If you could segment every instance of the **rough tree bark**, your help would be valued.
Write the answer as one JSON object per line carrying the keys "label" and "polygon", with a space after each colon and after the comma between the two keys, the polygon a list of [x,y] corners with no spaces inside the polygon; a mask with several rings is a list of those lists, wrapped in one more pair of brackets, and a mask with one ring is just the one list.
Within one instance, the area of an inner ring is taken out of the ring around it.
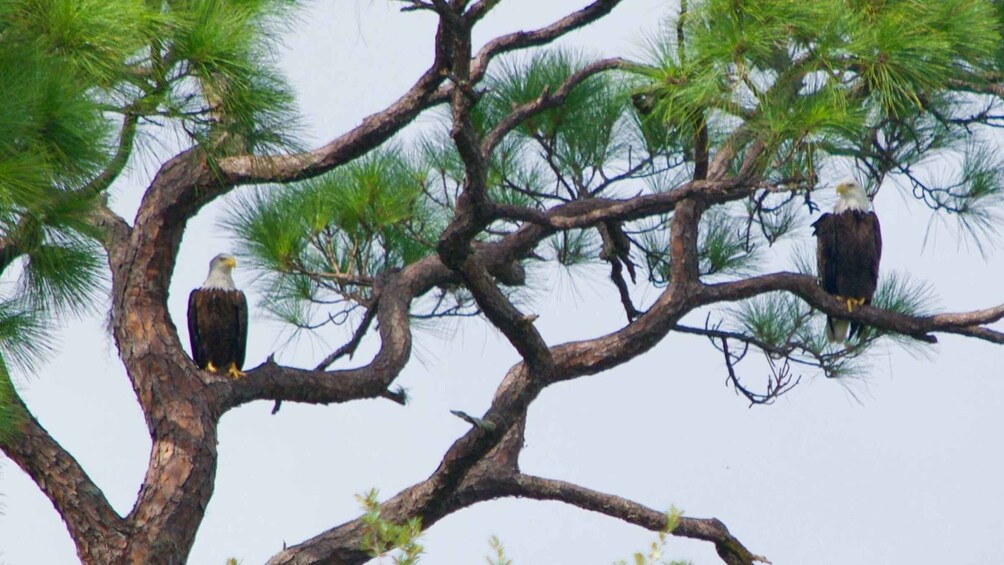
{"label": "rough tree bark", "polygon": [[[514,110],[496,129],[479,136],[471,121],[471,109],[489,62],[503,53],[544,44],[607,15],[620,0],[600,0],[543,28],[495,38],[476,53],[472,52],[471,31],[497,1],[436,0],[413,3],[440,16],[432,65],[399,100],[330,143],[305,154],[264,159],[242,156],[225,158],[211,166],[199,149],[185,151],[164,164],[148,188],[132,226],[104,207],[94,212],[93,223],[102,230],[112,281],[111,329],[153,441],[147,474],[132,512],[121,518],[75,460],[32,417],[2,447],[50,499],[68,527],[82,561],[89,563],[182,563],[187,557],[213,491],[217,460],[217,427],[224,412],[257,399],[327,404],[379,397],[402,401],[389,387],[410,359],[410,303],[437,286],[460,283],[470,290],[480,309],[518,351],[523,361],[510,368],[483,416],[492,427],[474,427],[452,444],[429,477],[391,497],[382,507],[385,519],[399,521],[418,516],[426,529],[449,514],[479,502],[510,496],[560,501],[658,531],[666,526],[666,514],[628,500],[561,481],[521,474],[518,464],[528,406],[550,384],[606,371],[648,351],[673,330],[684,315],[702,306],[777,291],[790,291],[820,311],[929,341],[942,331],[1004,344],[1004,335],[985,326],[1004,317],[1004,305],[982,311],[915,318],[866,306],[850,315],[809,276],[779,273],[719,284],[703,284],[698,273],[698,225],[704,211],[717,204],[747,198],[759,185],[756,141],[737,164],[735,151],[723,150],[701,167],[694,180],[659,194],[620,199],[598,197],[563,204],[544,211],[494,203],[487,197],[487,159],[504,135],[535,114],[560,104],[571,88],[592,75],[625,65],[621,60],[600,61],[571,76],[561,88]],[[241,185],[264,182],[283,183],[319,175],[370,151],[402,129],[421,112],[437,104],[450,104],[454,139],[467,173],[454,218],[439,240],[438,253],[378,278],[375,312],[381,347],[369,365],[349,370],[307,370],[277,365],[271,358],[238,382],[199,371],[185,353],[167,310],[168,289],[186,224],[207,203]],[[625,327],[594,339],[551,345],[534,328],[532,313],[521,312],[500,290],[496,279],[556,231],[652,216],[671,212],[671,282],[649,309],[631,318]],[[270,564],[363,563],[370,558],[362,548],[363,523],[353,519],[276,554]],[[673,534],[711,542],[727,564],[746,564],[766,560],[747,550],[719,520],[683,517]],[[497,242],[474,245],[473,240],[491,221],[504,218],[522,222],[521,228]]]}

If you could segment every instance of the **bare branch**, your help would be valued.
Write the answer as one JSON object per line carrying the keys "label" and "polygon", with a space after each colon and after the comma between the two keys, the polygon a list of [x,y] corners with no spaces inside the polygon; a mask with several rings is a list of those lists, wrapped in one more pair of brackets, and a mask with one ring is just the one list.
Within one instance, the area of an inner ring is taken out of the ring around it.
{"label": "bare branch", "polygon": [[523,314],[505,297],[478,257],[474,254],[468,256],[462,268],[462,275],[467,287],[471,292],[482,312],[509,340],[534,371],[546,373],[553,362],[547,345],[533,324],[537,316]]}
{"label": "bare branch", "polygon": [[547,26],[531,31],[521,31],[496,38],[486,44],[476,55],[471,66],[471,77],[473,82],[478,82],[485,73],[490,62],[499,55],[508,52],[529,47],[544,45],[569,32],[583,27],[609,14],[622,0],[597,0],[591,4]]}
{"label": "bare branch", "polygon": [[284,183],[317,176],[353,159],[380,145],[407,125],[425,109],[445,101],[445,95],[435,95],[436,89],[445,80],[440,68],[435,66],[423,75],[409,91],[387,108],[364,119],[360,125],[318,149],[297,155],[263,157],[243,156],[224,158],[219,163],[219,188],[254,183]]}
{"label": "bare branch", "polygon": [[315,371],[321,371],[327,369],[330,365],[343,356],[347,355],[351,358],[376,315],[376,311],[378,304],[378,299],[367,308],[362,321],[350,340],[349,341],[327,357],[315,367]]}
{"label": "bare branch", "polygon": [[69,530],[80,557],[88,562],[109,562],[113,553],[109,552],[109,548],[121,549],[126,545],[129,533],[125,521],[116,513],[102,493],[70,453],[66,452],[30,414],[20,399],[9,387],[23,416],[19,429],[7,436],[0,436],[0,446],[5,454],[27,473],[48,498],[59,513]]}
{"label": "bare branch", "polygon": [[464,15],[470,25],[474,24],[486,16],[493,8],[499,4],[501,0],[478,0],[466,11]]}
{"label": "bare branch", "polygon": [[[507,495],[541,500],[554,500],[616,518],[655,531],[664,531],[667,526],[667,515],[624,498],[591,490],[568,482],[521,474],[514,478],[514,485]],[[719,555],[729,565],[750,565],[755,562],[770,563],[766,558],[754,554],[745,548],[728,530],[722,522],[716,519],[701,519],[682,516],[678,525],[671,533],[678,536],[713,542]]]}
{"label": "bare branch", "polygon": [[800,381],[802,377],[793,377],[790,368],[790,363],[787,357],[783,358],[780,367],[770,355],[765,355],[772,374],[767,382],[766,389],[763,393],[754,392],[741,382],[735,371],[735,365],[744,358],[748,350],[748,344],[745,344],[743,352],[737,355],[730,352],[728,338],[722,337],[720,350],[723,354],[730,382],[737,393],[741,394],[750,402],[750,406],[758,404],[770,404],[780,396],[793,389]]}
{"label": "bare branch", "polygon": [[733,179],[715,181],[692,181],[667,191],[654,194],[639,195],[628,199],[612,199],[599,197],[573,201],[559,205],[544,211],[512,205],[493,204],[493,219],[508,219],[528,222],[556,230],[590,227],[606,221],[629,221],[672,212],[680,201],[690,197],[699,196],[709,202],[724,202],[743,198],[753,190],[752,186],[737,184]]}

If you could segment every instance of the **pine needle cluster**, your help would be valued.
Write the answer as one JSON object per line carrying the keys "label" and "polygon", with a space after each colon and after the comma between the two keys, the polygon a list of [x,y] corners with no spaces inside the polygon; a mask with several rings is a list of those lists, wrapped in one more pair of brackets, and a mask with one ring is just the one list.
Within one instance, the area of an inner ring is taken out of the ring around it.
{"label": "pine needle cluster", "polygon": [[0,111],[0,316],[0,363],[6,368],[22,368],[43,359],[52,349],[55,322],[98,308],[106,291],[106,269],[100,233],[93,227],[93,214],[106,204],[108,188],[133,159],[138,134],[144,126],[176,126],[213,156],[229,151],[252,152],[292,146],[294,117],[291,92],[274,65],[272,50],[296,3],[285,0],[185,0],[166,2],[127,0],[11,0],[0,3]]}

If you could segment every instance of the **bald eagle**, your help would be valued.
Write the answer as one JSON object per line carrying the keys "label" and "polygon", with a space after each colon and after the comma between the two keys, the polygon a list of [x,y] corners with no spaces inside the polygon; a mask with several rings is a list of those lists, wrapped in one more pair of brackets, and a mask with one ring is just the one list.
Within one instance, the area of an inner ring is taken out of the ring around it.
{"label": "bald eagle", "polygon": [[193,358],[199,368],[215,373],[222,369],[232,378],[244,377],[242,370],[246,349],[248,310],[245,294],[236,288],[231,273],[237,262],[233,256],[221,254],[212,259],[208,276],[203,285],[190,293],[188,305],[188,324]]}
{"label": "bald eagle", "polygon": [[[871,303],[877,286],[882,245],[879,221],[875,213],[869,210],[870,203],[864,190],[856,181],[846,181],[835,186],[838,197],[833,213],[823,214],[813,225],[817,243],[817,261],[819,281],[824,290],[846,304],[849,313],[856,306]],[[831,342],[839,342],[851,339],[862,332],[861,324],[827,316],[826,337]]]}

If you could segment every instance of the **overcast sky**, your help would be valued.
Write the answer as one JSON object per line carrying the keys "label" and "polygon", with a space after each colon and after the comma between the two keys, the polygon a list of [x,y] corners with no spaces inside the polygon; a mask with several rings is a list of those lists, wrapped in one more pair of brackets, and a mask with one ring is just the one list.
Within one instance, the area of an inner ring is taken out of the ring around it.
{"label": "overcast sky", "polygon": [[[521,468],[529,473],[571,481],[661,509],[674,505],[694,517],[719,517],[748,548],[780,565],[829,564],[983,564],[1004,562],[1004,463],[1000,434],[1004,427],[1004,348],[945,335],[926,357],[894,349],[873,357],[869,373],[848,383],[809,378],[773,406],[750,408],[726,386],[722,358],[702,339],[672,336],[647,354],[613,371],[551,387],[531,406]],[[407,408],[380,399],[326,407],[285,404],[278,415],[270,416],[271,403],[259,402],[227,413],[221,424],[217,486],[191,554],[190,564],[222,565],[229,556],[259,564],[281,549],[359,515],[354,495],[376,486],[383,499],[430,475],[447,447],[469,427],[448,410],[482,414],[515,354],[502,337],[477,320],[418,329],[413,358],[398,381],[413,397]],[[338,0],[311,3],[294,27],[283,50],[283,65],[297,90],[311,145],[329,140],[398,97],[429,64],[434,21],[427,15],[397,13],[393,2]],[[20,391],[42,424],[75,456],[123,516],[131,509],[147,466],[150,442],[138,407],[101,315],[75,323],[61,335],[62,353],[35,376],[19,376]],[[499,535],[516,565],[610,563],[644,549],[655,534],[558,503],[506,500],[482,504],[444,519],[425,533],[426,564],[484,563],[490,535]],[[875,202],[884,229],[883,273],[897,270],[931,283],[945,312],[987,307],[1004,301],[1004,261],[999,251],[986,260],[957,242],[953,225],[941,226],[924,246],[929,215],[889,185]],[[76,564],[75,548],[52,505],[11,461],[0,458],[0,561],[9,565]],[[534,281],[536,324],[549,343],[592,337],[620,328],[624,316],[604,267],[544,274]],[[597,55],[638,55],[644,31],[653,32],[673,2],[627,0],[610,17],[563,42]],[[171,311],[186,343],[184,311],[188,292],[203,281],[211,256],[232,246],[216,222],[227,200],[206,207],[186,235],[172,287]],[[284,363],[310,367],[347,338],[341,331],[289,344],[279,326],[253,314],[247,365],[253,368],[275,350]],[[481,27],[480,42],[500,32],[536,27],[587,3],[583,0],[506,0]],[[137,165],[114,191],[115,209],[130,218],[154,169]],[[710,544],[672,539],[666,555],[700,564],[719,562]],[[237,268],[237,284],[249,288],[252,276]],[[374,346],[370,342],[353,363],[365,363]],[[657,290],[634,289],[649,303]],[[802,229],[796,237],[812,244],[810,230]]]}

